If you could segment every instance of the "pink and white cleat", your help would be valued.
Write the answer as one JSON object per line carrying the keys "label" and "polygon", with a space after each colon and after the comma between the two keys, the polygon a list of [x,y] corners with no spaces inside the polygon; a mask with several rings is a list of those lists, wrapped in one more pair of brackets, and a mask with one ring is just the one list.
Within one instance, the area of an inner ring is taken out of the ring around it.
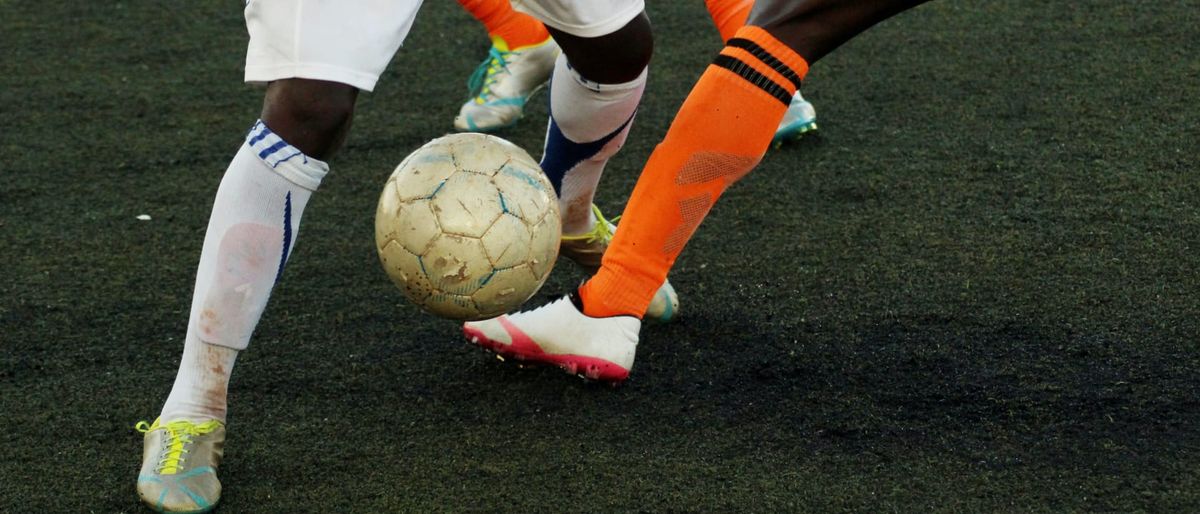
{"label": "pink and white cleat", "polygon": [[494,352],[503,357],[527,362],[555,365],[570,373],[590,379],[611,382],[620,382],[626,379],[633,365],[641,322],[637,317],[629,316],[594,318],[583,314],[577,294],[573,293],[536,309],[475,322],[466,322],[463,327],[464,336],[472,343]]}

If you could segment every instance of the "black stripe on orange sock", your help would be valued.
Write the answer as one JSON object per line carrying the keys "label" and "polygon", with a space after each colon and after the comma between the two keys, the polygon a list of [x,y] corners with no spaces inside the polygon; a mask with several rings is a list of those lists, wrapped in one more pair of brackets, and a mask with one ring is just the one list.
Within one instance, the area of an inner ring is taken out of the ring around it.
{"label": "black stripe on orange sock", "polygon": [[713,64],[733,72],[777,99],[786,106],[791,104],[792,95],[785,88],[758,71],[748,64],[736,58],[725,55],[718,55]]}
{"label": "black stripe on orange sock", "polygon": [[721,50],[720,54],[739,60],[745,63],[774,82],[790,92],[792,92],[791,82],[781,74],[746,50],[729,46],[727,46]]}
{"label": "black stripe on orange sock", "polygon": [[780,60],[758,44],[748,39],[742,38],[734,38],[727,41],[727,46],[743,49],[747,51],[782,75],[793,84],[796,89],[800,88],[801,84],[801,78],[796,72],[785,64]]}

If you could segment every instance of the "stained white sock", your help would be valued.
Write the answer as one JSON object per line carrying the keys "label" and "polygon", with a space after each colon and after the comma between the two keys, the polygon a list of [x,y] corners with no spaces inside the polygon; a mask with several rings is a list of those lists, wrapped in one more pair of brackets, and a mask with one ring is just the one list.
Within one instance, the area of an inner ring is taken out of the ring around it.
{"label": "stained white sock", "polygon": [[308,157],[281,139],[259,121],[252,129],[227,169],[216,195],[199,263],[183,355],[175,383],[161,413],[162,420],[188,418],[198,421],[225,418],[228,381],[238,351],[245,349],[267,303],[272,287],[279,278],[295,241],[304,206],[329,169],[325,163]]}
{"label": "stained white sock", "polygon": [[590,206],[606,163],[623,146],[631,126],[646,83],[647,69],[633,81],[620,84],[600,84],[586,79],[570,67],[564,55],[559,55],[551,82],[551,114],[541,166],[558,191],[564,236],[588,232],[595,222]]}

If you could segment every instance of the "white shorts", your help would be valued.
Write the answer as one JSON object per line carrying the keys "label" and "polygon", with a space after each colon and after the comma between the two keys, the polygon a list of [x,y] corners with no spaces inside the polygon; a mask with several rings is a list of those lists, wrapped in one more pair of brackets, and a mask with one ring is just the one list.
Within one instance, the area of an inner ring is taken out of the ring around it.
{"label": "white shorts", "polygon": [[548,26],[575,36],[591,38],[610,34],[623,27],[644,10],[644,0],[510,0],[514,9],[524,12],[538,19]]}
{"label": "white shorts", "polygon": [[248,0],[244,12],[250,39],[247,51],[245,81],[258,83],[290,78],[301,78],[339,82],[367,91],[372,91],[380,75],[391,60],[410,30],[422,0]]}

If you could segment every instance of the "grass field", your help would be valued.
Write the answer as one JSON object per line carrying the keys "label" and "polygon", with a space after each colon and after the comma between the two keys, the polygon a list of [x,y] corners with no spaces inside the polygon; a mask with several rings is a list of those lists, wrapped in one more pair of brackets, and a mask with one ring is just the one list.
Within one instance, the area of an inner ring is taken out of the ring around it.
{"label": "grass field", "polygon": [[[804,90],[820,113],[820,134],[774,152],[718,204],[671,274],[684,302],[680,322],[644,329],[634,377],[618,389],[587,384],[554,370],[519,369],[462,343],[457,324],[420,314],[383,275],[373,248],[372,217],[380,186],[398,160],[424,142],[446,132],[464,94],[463,81],[486,50],[484,34],[451,2],[427,2],[410,38],[374,93],[361,97],[354,131],[308,211],[290,266],[233,378],[222,512],[535,511],[1200,511],[1200,180],[1200,6],[1193,0],[1154,3],[971,1],[935,2],[882,24],[816,65]],[[142,443],[132,424],[155,417],[175,375],[204,228],[221,173],[259,111],[261,91],[240,83],[246,37],[239,1],[0,2],[0,512],[141,512],[134,489]],[[611,163],[598,200],[618,214],[641,166],[719,43],[700,1],[649,0],[658,36],[649,89],[627,148]],[[543,96],[524,123],[502,135],[538,153],[546,114]],[[535,302],[566,290],[581,277],[562,265]]]}

